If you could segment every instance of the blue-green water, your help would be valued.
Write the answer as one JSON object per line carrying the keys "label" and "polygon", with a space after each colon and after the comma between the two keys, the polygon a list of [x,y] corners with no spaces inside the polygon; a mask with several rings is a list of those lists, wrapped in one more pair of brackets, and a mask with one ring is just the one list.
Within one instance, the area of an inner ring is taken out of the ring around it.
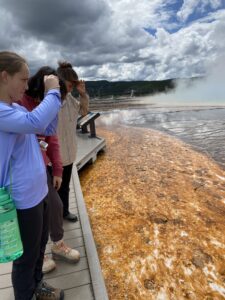
{"label": "blue-green water", "polygon": [[213,107],[204,105],[199,107],[193,106],[171,106],[167,105],[154,105],[148,108],[117,110],[104,112],[101,117],[101,121],[104,125],[115,126],[118,124],[130,126],[150,128],[164,132],[177,137],[201,151],[206,153],[222,166],[225,167],[225,107]]}

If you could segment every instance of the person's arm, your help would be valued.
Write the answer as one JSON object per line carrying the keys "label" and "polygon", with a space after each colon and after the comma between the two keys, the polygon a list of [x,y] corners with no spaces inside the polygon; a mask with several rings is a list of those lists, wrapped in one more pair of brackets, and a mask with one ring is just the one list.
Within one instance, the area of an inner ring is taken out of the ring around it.
{"label": "person's arm", "polygon": [[52,166],[53,184],[57,191],[60,188],[62,180],[62,176],[63,168],[61,156],[59,142],[58,143],[58,138],[55,134],[54,136],[49,136],[45,138],[45,140],[48,144],[47,150],[46,153],[47,157],[50,162]]}
{"label": "person's arm", "polygon": [[79,94],[79,113],[82,117],[83,116],[87,115],[89,108],[89,96],[86,91],[85,82],[83,80],[79,80],[76,86],[76,88]]}
{"label": "person's arm", "polygon": [[63,177],[62,176],[63,169],[61,156],[59,143],[57,135],[52,135],[54,136],[49,136],[45,138],[45,140],[48,144],[47,150],[46,153],[47,156],[52,165],[53,176]]}
{"label": "person's arm", "polygon": [[24,111],[18,109],[14,106],[8,106],[7,109],[0,110],[0,130],[7,132],[18,133],[38,133],[48,135],[56,133],[57,118],[57,114],[61,107],[60,92],[56,89],[50,89],[43,100],[35,109],[30,112]]}
{"label": "person's arm", "polygon": [[54,119],[48,126],[42,134],[46,136],[52,136],[52,135],[56,134],[57,130],[58,120],[58,115],[56,115],[56,117]]}
{"label": "person's arm", "polygon": [[89,95],[85,93],[86,94],[80,95],[79,99],[80,105],[80,107],[79,112],[81,116],[83,116],[87,115],[87,114],[89,110]]}

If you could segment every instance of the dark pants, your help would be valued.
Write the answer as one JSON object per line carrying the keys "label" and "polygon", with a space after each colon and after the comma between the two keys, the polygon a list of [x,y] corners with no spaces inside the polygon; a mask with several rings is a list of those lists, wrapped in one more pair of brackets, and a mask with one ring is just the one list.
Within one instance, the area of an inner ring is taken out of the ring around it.
{"label": "dark pants", "polygon": [[57,242],[62,239],[64,234],[63,225],[63,205],[59,195],[53,185],[51,173],[51,168],[48,167],[47,175],[48,179],[48,184],[49,192],[48,196],[49,200],[49,204],[50,222],[50,228],[49,228],[51,240],[54,242]]}
{"label": "dark pants", "polygon": [[60,188],[58,191],[58,192],[63,204],[63,216],[65,217],[69,212],[69,194],[70,188],[69,188],[71,176],[72,172],[73,164],[68,165],[63,167],[62,183]]}
{"label": "dark pants", "polygon": [[23,246],[24,251],[22,256],[13,262],[12,275],[12,282],[14,290],[15,300],[30,300],[38,284],[43,278],[42,268],[45,249],[48,239],[49,215],[48,203],[48,199],[46,196],[41,203],[34,207],[27,209],[17,210],[18,220]]}

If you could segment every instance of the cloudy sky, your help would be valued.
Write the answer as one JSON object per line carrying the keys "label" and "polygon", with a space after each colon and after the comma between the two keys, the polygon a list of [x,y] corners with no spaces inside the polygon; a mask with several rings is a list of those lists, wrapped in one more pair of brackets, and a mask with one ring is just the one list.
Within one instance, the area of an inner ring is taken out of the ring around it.
{"label": "cloudy sky", "polygon": [[0,0],[0,50],[11,50],[19,53],[26,57],[32,73],[41,66],[46,64],[56,67],[58,60],[66,59],[71,62],[81,77],[87,80],[98,80],[103,79],[115,81],[124,80],[158,80],[172,78],[181,78],[202,75],[209,72],[210,68],[225,52],[225,0],[81,0],[66,0],[62,1],[50,0]]}

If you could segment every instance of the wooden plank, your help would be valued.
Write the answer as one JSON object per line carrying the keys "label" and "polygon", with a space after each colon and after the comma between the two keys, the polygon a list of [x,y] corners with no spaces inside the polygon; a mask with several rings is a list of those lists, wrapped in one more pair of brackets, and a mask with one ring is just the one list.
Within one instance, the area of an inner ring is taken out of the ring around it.
{"label": "wooden plank", "polygon": [[70,263],[63,261],[56,261],[56,265],[57,265],[56,269],[49,273],[44,276],[45,279],[53,278],[72,273],[77,272],[88,269],[87,257],[82,257],[79,262],[75,263]]}
{"label": "wooden plank", "polygon": [[[86,254],[84,246],[75,246],[78,244],[76,239],[72,239],[74,240],[69,240],[67,244],[71,247],[74,248],[80,252],[81,258],[84,257],[86,257]],[[12,267],[12,263],[10,262],[8,263],[4,263],[0,264],[0,275],[7,274],[11,274]],[[46,254],[49,255],[51,253],[50,248],[49,246],[48,248],[48,252],[46,249]]]}
{"label": "wooden plank", "polygon": [[[77,209],[77,207],[70,207],[70,209],[69,209],[71,213],[73,213],[77,215],[78,217],[78,223],[79,221],[79,213]],[[66,220],[65,221],[66,223]],[[67,222],[68,222],[68,221],[67,220]]]}
{"label": "wooden plank", "polygon": [[88,285],[86,285],[70,289],[65,290],[65,299],[68,300],[93,300],[94,298],[93,294],[92,287],[89,283]]}
{"label": "wooden plank", "polygon": [[[79,272],[83,270],[87,270],[88,268],[87,258],[86,257],[82,257],[78,263],[74,264],[67,263],[63,261],[57,261],[57,266],[55,270],[49,273],[44,276],[46,279],[49,278],[54,278],[63,276],[68,274],[72,274],[76,272]],[[12,286],[11,279],[11,273],[9,273],[1,275],[0,288],[7,288]]]}
{"label": "wooden plank", "polygon": [[0,299],[3,300],[13,300],[14,298],[13,288],[11,286],[10,288],[2,289],[0,289]]}
{"label": "wooden plank", "polygon": [[0,289],[5,288],[11,287],[12,286],[11,279],[11,273],[6,273],[8,274],[1,275],[0,285]]}
{"label": "wooden plank", "polygon": [[73,222],[65,221],[63,222],[63,226],[64,232],[69,230],[81,228],[81,226],[79,220],[77,221],[79,222]]}
{"label": "wooden plank", "polygon": [[[70,201],[69,209],[70,207],[70,209],[73,208],[77,208],[77,204],[76,201],[75,203],[76,199],[73,199],[73,201]],[[70,199],[71,199],[71,198],[70,197]]]}
{"label": "wooden plank", "polygon": [[8,263],[1,263],[0,266],[0,275],[10,273],[12,269],[12,263],[10,262]]}
{"label": "wooden plank", "polygon": [[[73,204],[75,200],[72,202],[71,203],[69,207],[69,211],[72,212],[73,210],[73,213],[78,214],[77,206],[74,206]],[[64,222],[69,222],[66,220],[64,220]]]}
{"label": "wooden plank", "polygon": [[85,164],[91,160],[94,161],[96,158],[98,152],[105,148],[106,144],[105,140],[102,138],[98,137],[94,138],[89,138],[90,133],[84,134],[77,132],[78,146],[77,150],[77,154],[75,164],[77,166],[77,170],[81,169]]}
{"label": "wooden plank", "polygon": [[[77,287],[75,287],[68,289],[64,290],[66,300],[93,300],[94,298],[91,284],[88,284]],[[3,300],[13,300],[14,298],[13,289],[11,286],[10,288],[2,289],[0,289],[0,299]]]}
{"label": "wooden plank", "polygon": [[64,232],[64,236],[63,239],[66,240],[74,238],[77,238],[82,237],[82,232],[80,228],[76,229],[69,230]]}
{"label": "wooden plank", "polygon": [[65,275],[49,279],[47,281],[50,285],[59,287],[60,288],[65,290],[66,289],[74,288],[76,286],[81,286],[86,284],[90,284],[91,282],[89,271],[88,269],[72,273]]}

